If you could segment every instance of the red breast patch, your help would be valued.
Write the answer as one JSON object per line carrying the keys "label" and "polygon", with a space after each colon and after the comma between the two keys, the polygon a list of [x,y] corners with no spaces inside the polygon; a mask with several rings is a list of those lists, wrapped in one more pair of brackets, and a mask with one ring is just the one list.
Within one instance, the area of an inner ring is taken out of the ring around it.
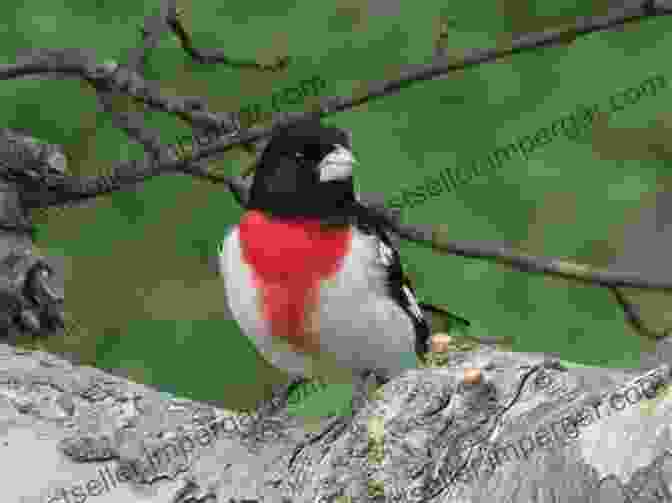
{"label": "red breast patch", "polygon": [[350,247],[351,228],[324,229],[318,220],[310,219],[277,220],[268,218],[260,211],[248,211],[243,216],[239,225],[239,233],[243,258],[253,269],[255,282],[261,294],[261,305],[262,315],[270,324],[272,335],[284,338],[299,350],[315,349],[312,330],[306,330],[306,319],[318,308],[320,282],[336,273]]}

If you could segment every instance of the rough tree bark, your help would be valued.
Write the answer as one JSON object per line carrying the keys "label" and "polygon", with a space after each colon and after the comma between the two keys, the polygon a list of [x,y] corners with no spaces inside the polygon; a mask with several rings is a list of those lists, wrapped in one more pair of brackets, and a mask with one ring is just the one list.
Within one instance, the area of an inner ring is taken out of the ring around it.
{"label": "rough tree bark", "polygon": [[[147,55],[163,32],[170,29],[178,38],[181,46],[196,63],[255,68],[260,71],[278,71],[290,64],[287,57],[269,65],[229,58],[222,50],[197,50],[182,23],[174,0],[161,3],[161,14],[148,19],[142,31],[142,44],[131,53],[128,64],[120,65],[115,60],[97,64],[94,52],[80,49],[44,49],[21,63],[0,66],[0,80],[42,75],[72,76],[83,80],[93,87],[104,109],[112,115],[114,123],[134,141],[144,145],[145,159],[118,164],[112,175],[82,178],[72,176],[44,177],[38,191],[20,191],[26,208],[37,208],[64,205],[127,189],[136,184],[162,174],[180,172],[227,185],[238,202],[244,207],[247,184],[243,176],[220,176],[210,173],[204,165],[207,159],[232,148],[262,142],[279,129],[308,118],[323,117],[358,106],[379,97],[399,92],[415,83],[439,77],[450,72],[493,61],[525,51],[561,44],[570,44],[581,36],[656,17],[672,15],[672,2],[668,0],[644,0],[638,5],[611,9],[608,15],[578,20],[576,26],[526,35],[503,50],[475,50],[459,62],[437,62],[411,69],[398,78],[374,83],[363,96],[326,98],[310,112],[281,114],[269,128],[253,127],[243,131],[231,113],[211,113],[201,98],[168,98],[160,96],[153,85],[142,78],[142,67]],[[643,278],[638,274],[599,270],[587,265],[551,258],[536,257],[481,243],[450,242],[443,227],[401,224],[387,208],[379,207],[368,212],[378,214],[382,223],[402,238],[428,246],[440,253],[491,260],[525,272],[551,275],[592,284],[608,289],[625,315],[625,321],[643,336],[653,340],[668,333],[649,329],[642,320],[637,306],[633,305],[621,291],[623,287],[672,291],[672,283]],[[194,146],[187,156],[180,156],[176,146],[165,147],[158,141],[158,135],[144,126],[138,114],[116,112],[109,101],[116,94],[125,94],[145,107],[170,113],[189,123],[196,132],[215,129],[221,137],[205,148]]]}
{"label": "rough tree bark", "polygon": [[[486,345],[449,353],[444,366],[410,371],[385,385],[373,400],[360,410],[348,429],[312,439],[299,420],[282,407],[271,414],[268,404],[251,413],[228,411],[161,393],[90,367],[78,367],[44,352],[24,352],[0,344],[0,418],[3,434],[1,450],[3,502],[39,503],[73,501],[72,491],[90,484],[101,502],[201,503],[251,500],[263,502],[360,502],[377,501],[469,503],[484,502],[532,502],[647,503],[672,501],[672,455],[670,373],[671,344],[666,340],[658,356],[641,369],[565,369],[553,355],[514,353]],[[478,379],[465,379],[465,372],[479,368]]]}
{"label": "rough tree bark", "polygon": [[33,243],[35,230],[30,221],[26,200],[43,190],[45,177],[57,178],[65,174],[67,163],[65,157],[56,146],[21,133],[5,129],[0,132],[0,268],[0,335],[11,341],[21,334],[27,332],[39,337],[56,333],[65,326],[63,312],[63,284],[55,285],[52,266],[39,253]]}

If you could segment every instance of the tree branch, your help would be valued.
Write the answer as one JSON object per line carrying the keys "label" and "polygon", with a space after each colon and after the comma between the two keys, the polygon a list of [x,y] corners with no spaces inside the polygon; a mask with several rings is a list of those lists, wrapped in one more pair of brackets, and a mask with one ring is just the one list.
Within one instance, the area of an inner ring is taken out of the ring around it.
{"label": "tree branch", "polygon": [[[290,112],[267,128],[255,127],[246,130],[240,134],[215,142],[209,146],[200,150],[193,160],[227,151],[239,144],[252,142],[273,134],[278,129],[290,126],[308,118],[318,116],[322,118],[335,113],[351,109],[378,98],[396,93],[418,82],[430,80],[449,73],[496,60],[512,55],[535,49],[557,45],[566,45],[568,40],[599,31],[603,31],[618,26],[651,18],[672,14],[672,7],[663,7],[652,4],[651,0],[646,0],[639,6],[613,9],[611,15],[581,18],[574,27],[531,34],[520,38],[507,49],[473,50],[463,60],[456,62],[436,62],[431,64],[417,65],[416,69],[409,70],[397,79],[385,80],[371,85],[366,93],[358,97],[328,97],[322,100],[321,104],[314,110],[306,112]],[[176,163],[167,169],[181,169]],[[226,183],[226,178],[221,177],[222,183]]]}
{"label": "tree branch", "polygon": [[639,308],[627,300],[627,299],[619,289],[614,287],[609,287],[609,289],[616,299],[618,303],[624,312],[627,322],[635,331],[644,336],[653,339],[664,337],[668,335],[669,330],[659,331],[649,329],[645,324],[640,315]]}
{"label": "tree branch", "polygon": [[[652,5],[651,0],[646,0],[640,6],[616,9],[612,14],[580,20],[573,28],[533,34],[519,39],[510,48],[499,50],[474,51],[461,61],[452,63],[438,62],[428,65],[421,65],[398,78],[373,84],[365,95],[351,98],[331,97],[324,99],[317,109],[307,112],[289,112],[266,128],[255,127],[242,131],[233,131],[223,138],[185,158],[165,161],[134,173],[128,177],[123,176],[127,167],[121,164],[116,171],[120,174],[115,181],[113,191],[122,190],[125,185],[134,184],[165,173],[181,172],[229,185],[231,178],[204,174],[202,170],[190,169],[190,163],[227,151],[241,144],[248,144],[272,135],[280,128],[286,127],[308,118],[317,116],[323,117],[358,106],[376,98],[396,93],[416,82],[427,80],[455,71],[495,60],[532,49],[567,43],[568,36],[578,36],[653,17],[672,14],[672,8]],[[222,129],[222,124],[212,113],[189,111],[183,100],[164,98],[149,92],[143,79],[136,72],[116,67],[114,71],[110,71],[110,65],[92,66],[90,62],[63,60],[72,59],[73,49],[46,50],[47,60],[11,65],[0,65],[0,81],[33,74],[62,73],[80,77],[90,82],[102,79],[151,107],[175,114],[187,122]],[[69,196],[77,200],[90,198],[109,193],[111,185],[102,179],[92,179],[83,184],[81,180],[72,180]],[[55,201],[47,204],[59,204],[59,198],[51,198]],[[85,187],[89,192],[77,190]],[[74,50],[79,57],[82,51]]]}
{"label": "tree branch", "polygon": [[447,237],[447,226],[414,226],[403,224],[399,221],[398,216],[385,207],[367,207],[367,212],[380,219],[386,227],[405,239],[429,247],[441,253],[469,258],[479,258],[503,264],[524,272],[545,274],[608,288],[624,312],[628,324],[642,336],[654,339],[667,336],[669,331],[656,331],[648,328],[641,317],[638,307],[628,301],[618,287],[624,287],[668,291],[672,291],[672,284],[662,281],[644,279],[639,274],[600,270],[591,266],[553,258],[551,259],[512,252],[503,248],[449,241]]}
{"label": "tree branch", "polygon": [[194,47],[191,37],[185,29],[182,23],[181,16],[184,9],[178,9],[173,5],[170,6],[166,21],[171,30],[177,37],[183,50],[195,61],[202,64],[218,64],[222,63],[233,68],[246,68],[255,69],[261,71],[269,71],[274,72],[286,69],[290,61],[290,56],[276,58],[274,63],[265,65],[252,60],[237,59],[232,59],[227,56],[223,50],[219,49],[200,50]]}
{"label": "tree branch", "polygon": [[[149,16],[140,30],[142,39],[140,46],[131,50],[127,66],[142,76],[149,56],[148,52],[157,46],[161,36],[166,31],[171,31],[177,36],[181,48],[195,61],[205,64],[217,64],[222,63],[235,68],[251,68],[260,71],[278,71],[286,68],[290,62],[290,57],[280,58],[274,64],[268,65],[260,64],[250,60],[236,60],[226,57],[223,50],[215,49],[212,54],[206,54],[194,47],[190,36],[184,27],[180,18],[183,11],[175,7],[175,0],[169,0],[161,4],[161,13],[157,16]],[[206,118],[206,127],[215,127],[224,134],[241,130],[240,125],[232,112],[223,112],[216,114],[208,112],[204,98],[199,97],[185,98],[183,103],[187,110],[204,114]],[[195,126],[192,117],[177,110],[176,115],[191,126]]]}
{"label": "tree branch", "polygon": [[[113,91],[104,92],[99,88],[96,94],[104,109],[111,115],[113,124],[123,130],[129,138],[142,144],[145,150],[145,164],[149,167],[153,163],[162,159],[164,155],[159,136],[148,132],[146,128],[142,125],[144,121],[141,113],[135,112],[115,112],[112,102],[113,96],[121,94]],[[139,46],[130,49],[127,56],[127,66],[129,70],[136,73],[139,77],[144,78],[149,52],[158,46],[161,37],[168,29],[165,19],[168,14],[169,5],[163,1],[160,6],[160,14],[146,17],[144,24],[139,27],[141,38]],[[133,99],[134,103],[140,101],[145,109],[151,108],[139,99]],[[144,82],[144,87],[149,87],[149,83]],[[152,90],[149,94],[159,94]]]}
{"label": "tree branch", "polygon": [[150,51],[157,47],[161,37],[169,28],[166,22],[170,5],[166,2],[161,2],[160,7],[160,12],[158,15],[148,16],[142,25],[138,27],[140,33],[141,39],[139,46],[129,49],[127,57],[127,66],[140,75],[144,77],[146,67]]}

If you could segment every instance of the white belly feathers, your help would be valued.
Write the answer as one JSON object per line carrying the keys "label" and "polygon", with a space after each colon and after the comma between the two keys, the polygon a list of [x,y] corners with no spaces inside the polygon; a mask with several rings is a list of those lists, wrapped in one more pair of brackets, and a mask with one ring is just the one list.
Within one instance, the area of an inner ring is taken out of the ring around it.
{"label": "white belly feathers", "polygon": [[244,334],[253,342],[260,353],[269,363],[291,374],[298,374],[310,377],[319,375],[329,380],[346,379],[355,371],[374,370],[385,376],[392,377],[415,365],[414,340],[414,327],[406,313],[387,294],[385,283],[386,271],[381,265],[382,257],[378,239],[353,228],[351,249],[344,259],[342,268],[332,277],[322,282],[319,291],[319,313],[311,319],[319,333],[320,355],[296,353],[283,339],[271,336],[268,325],[260,315],[259,293],[254,283],[252,269],[242,259],[238,228],[234,227],[222,244],[219,259],[220,271],[224,278],[229,307]]}

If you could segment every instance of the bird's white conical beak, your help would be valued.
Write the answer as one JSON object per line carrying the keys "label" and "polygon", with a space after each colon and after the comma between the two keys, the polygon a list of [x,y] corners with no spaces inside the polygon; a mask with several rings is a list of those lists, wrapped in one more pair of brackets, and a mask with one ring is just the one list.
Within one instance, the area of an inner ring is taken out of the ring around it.
{"label": "bird's white conical beak", "polygon": [[321,162],[318,167],[320,175],[319,182],[325,182],[337,180],[344,180],[352,176],[353,165],[359,163],[350,151],[341,145],[337,145],[337,149],[325,157]]}

